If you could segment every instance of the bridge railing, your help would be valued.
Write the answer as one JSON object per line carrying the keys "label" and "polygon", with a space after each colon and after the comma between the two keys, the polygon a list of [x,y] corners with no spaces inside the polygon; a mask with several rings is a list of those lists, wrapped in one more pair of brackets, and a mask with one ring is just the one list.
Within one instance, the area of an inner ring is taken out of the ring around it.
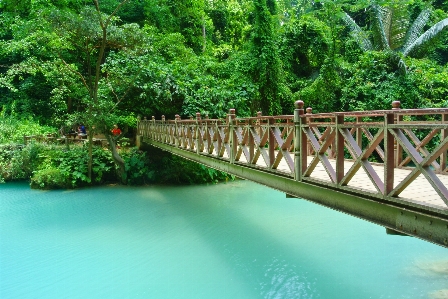
{"label": "bridge railing", "polygon": [[[313,114],[311,108],[303,109],[303,102],[297,101],[294,115],[272,116],[262,116],[260,112],[254,117],[238,118],[235,114],[235,109],[231,109],[225,119],[203,119],[198,112],[195,119],[181,120],[178,115],[172,120],[154,120],[144,120],[139,122],[138,128],[139,134],[150,139],[202,155],[207,155],[233,163],[240,164],[291,177],[299,181],[305,181],[351,192],[362,192],[374,197],[385,198],[393,200],[400,196],[412,184],[422,180],[429,184],[448,207],[448,190],[439,177],[448,174],[447,160],[448,146],[448,108],[434,109],[400,109],[400,103],[395,101],[391,110],[325,113]],[[371,189],[356,185],[355,180],[361,176],[367,177]]]}

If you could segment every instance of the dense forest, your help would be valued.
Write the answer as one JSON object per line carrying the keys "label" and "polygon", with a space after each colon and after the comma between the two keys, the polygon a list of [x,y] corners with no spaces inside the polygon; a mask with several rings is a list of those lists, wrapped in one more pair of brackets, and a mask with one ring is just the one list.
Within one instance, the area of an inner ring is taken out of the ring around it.
{"label": "dense forest", "polygon": [[[173,118],[176,113],[185,118],[198,112],[209,117],[223,117],[230,108],[235,108],[238,116],[253,116],[258,110],[266,114],[292,114],[294,101],[301,99],[316,112],[380,109],[389,109],[392,101],[400,100],[403,108],[434,107],[448,107],[448,2],[441,0],[430,1],[418,0],[182,0],[0,0],[0,115],[1,143],[17,141],[20,136],[42,130],[58,129],[84,123],[90,131],[105,134],[111,145],[112,159],[122,173],[131,168],[130,154],[118,154],[110,129],[115,123],[130,131],[135,127],[137,117],[150,116]],[[94,157],[95,148],[89,146],[89,161],[79,177],[89,183],[106,162]],[[9,158],[0,155],[0,165]],[[207,172],[213,180],[218,174]]]}

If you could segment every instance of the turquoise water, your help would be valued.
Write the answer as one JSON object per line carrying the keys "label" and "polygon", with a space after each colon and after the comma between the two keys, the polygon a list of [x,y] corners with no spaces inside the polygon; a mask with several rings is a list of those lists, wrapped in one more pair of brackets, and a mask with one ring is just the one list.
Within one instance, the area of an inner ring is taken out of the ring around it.
{"label": "turquoise water", "polygon": [[286,198],[284,194],[247,181],[237,181],[224,184],[204,186],[166,187],[161,186],[139,187],[110,186],[72,191],[36,191],[21,183],[0,184],[0,299],[54,298],[233,298],[448,298],[448,250],[414,238],[386,235],[384,228],[369,223],[300,199]]}

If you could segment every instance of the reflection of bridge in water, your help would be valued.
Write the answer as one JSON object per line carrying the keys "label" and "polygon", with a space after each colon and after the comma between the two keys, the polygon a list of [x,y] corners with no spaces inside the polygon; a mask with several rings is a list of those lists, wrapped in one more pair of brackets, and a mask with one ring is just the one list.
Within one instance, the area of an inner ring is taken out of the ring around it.
{"label": "reflection of bridge in water", "polygon": [[257,117],[237,118],[234,109],[223,119],[202,119],[198,112],[196,119],[182,120],[176,115],[176,120],[141,120],[138,125],[138,140],[213,168],[274,188],[292,196],[300,197],[384,226],[392,233],[401,233],[417,237],[443,246],[448,247],[448,169],[447,165],[448,143],[448,108],[438,109],[399,109],[400,103],[394,101],[392,110],[312,114],[311,109],[303,110],[303,102],[297,101],[294,115],[272,116],[262,116],[259,112]]}

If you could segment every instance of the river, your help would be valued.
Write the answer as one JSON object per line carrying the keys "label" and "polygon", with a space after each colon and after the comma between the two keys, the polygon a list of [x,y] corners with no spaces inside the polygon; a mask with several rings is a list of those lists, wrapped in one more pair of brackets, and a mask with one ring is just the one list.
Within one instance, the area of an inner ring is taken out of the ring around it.
{"label": "river", "polygon": [[448,298],[448,249],[411,237],[386,235],[384,228],[342,213],[296,198],[286,198],[284,194],[247,181],[235,181],[213,185],[187,186],[149,186],[143,187],[109,186],[72,190],[39,191],[30,189],[26,183],[12,183],[0,184],[0,299],[55,298],[106,298],[203,299],[299,298],[357,298]]}

